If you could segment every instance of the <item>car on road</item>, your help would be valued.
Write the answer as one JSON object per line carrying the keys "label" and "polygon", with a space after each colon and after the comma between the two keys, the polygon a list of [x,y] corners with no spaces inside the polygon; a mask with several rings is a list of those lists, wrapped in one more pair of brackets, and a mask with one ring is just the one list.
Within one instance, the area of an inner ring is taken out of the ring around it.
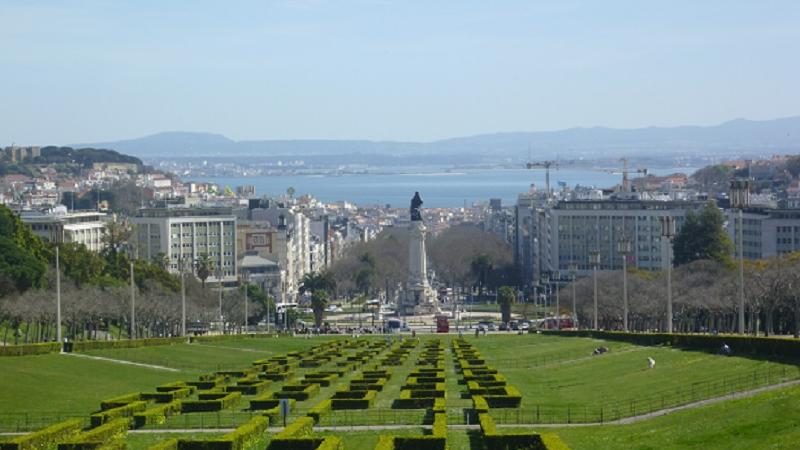
{"label": "car on road", "polygon": [[523,322],[519,324],[519,330],[524,331],[528,331],[530,328],[530,324],[527,322]]}
{"label": "car on road", "polygon": [[494,323],[489,321],[482,321],[478,323],[478,329],[481,331],[495,331],[496,327]]}

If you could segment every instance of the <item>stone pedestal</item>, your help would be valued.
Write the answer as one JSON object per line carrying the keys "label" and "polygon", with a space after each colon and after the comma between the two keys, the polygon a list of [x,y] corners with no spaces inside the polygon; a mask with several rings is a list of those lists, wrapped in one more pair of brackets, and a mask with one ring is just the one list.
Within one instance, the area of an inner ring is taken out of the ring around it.
{"label": "stone pedestal", "polygon": [[431,287],[427,278],[427,266],[425,240],[425,234],[426,228],[422,221],[412,219],[409,229],[410,236],[409,243],[409,277],[399,310],[401,314],[406,315],[431,314],[436,312],[436,295]]}

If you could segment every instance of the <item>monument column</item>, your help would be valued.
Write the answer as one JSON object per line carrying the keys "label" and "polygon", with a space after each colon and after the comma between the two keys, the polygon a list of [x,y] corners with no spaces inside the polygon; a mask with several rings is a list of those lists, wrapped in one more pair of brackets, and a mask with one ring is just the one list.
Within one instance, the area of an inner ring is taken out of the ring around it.
{"label": "monument column", "polygon": [[422,201],[417,191],[411,202],[409,233],[409,274],[405,298],[401,309],[406,314],[430,313],[434,309],[435,295],[432,291],[427,276],[427,260],[425,242],[425,236],[426,228],[422,219],[421,209]]}

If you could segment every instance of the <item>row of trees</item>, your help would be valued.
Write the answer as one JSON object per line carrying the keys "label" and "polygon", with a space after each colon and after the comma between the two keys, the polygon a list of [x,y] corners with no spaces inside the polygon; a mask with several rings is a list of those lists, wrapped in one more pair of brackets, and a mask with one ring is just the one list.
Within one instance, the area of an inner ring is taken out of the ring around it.
{"label": "row of trees", "polygon": [[[67,338],[117,338],[130,333],[130,278],[131,262],[134,270],[137,337],[179,335],[181,322],[181,280],[167,271],[168,261],[149,261],[130,258],[128,242],[132,230],[124,221],[109,222],[104,238],[105,248],[101,253],[92,252],[80,244],[58,244],[59,261],[62,274],[62,309]],[[0,326],[3,342],[37,342],[55,339],[55,278],[55,247],[44,243],[8,209],[0,205]],[[205,289],[205,280],[213,273],[214,265],[208,257],[201,257],[192,266],[196,277],[186,275],[187,323],[205,325],[220,318],[218,293]],[[244,286],[226,293],[220,310],[228,327],[244,326]],[[258,321],[271,301],[256,285],[248,285],[248,323]]]}
{"label": "row of trees", "polygon": [[[710,260],[697,260],[675,268],[673,272],[673,299],[674,331],[679,332],[737,332],[737,324],[739,301],[739,272],[724,263]],[[766,260],[746,261],[744,274],[747,330],[751,333],[800,335],[800,252]],[[665,330],[667,294],[665,273],[654,273],[630,269],[628,276],[629,329],[633,331]],[[602,329],[621,329],[623,322],[622,271],[598,273],[598,323]],[[581,327],[591,327],[593,320],[594,288],[593,278],[577,279],[574,283],[577,307],[577,316]],[[571,313],[573,286],[571,282],[561,288],[561,314]]]}

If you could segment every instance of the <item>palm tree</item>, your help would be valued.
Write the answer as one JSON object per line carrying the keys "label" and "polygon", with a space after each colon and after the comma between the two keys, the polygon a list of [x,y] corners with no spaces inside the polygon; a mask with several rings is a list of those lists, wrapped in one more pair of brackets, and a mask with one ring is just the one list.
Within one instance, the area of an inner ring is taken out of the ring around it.
{"label": "palm tree", "polygon": [[506,286],[501,286],[498,291],[498,302],[501,307],[501,315],[503,323],[508,323],[511,318],[511,308],[512,304],[516,302],[516,293],[512,287]]}
{"label": "palm tree", "polygon": [[313,294],[316,290],[321,290],[329,294],[336,290],[336,283],[332,273],[326,270],[319,272],[308,273],[303,276],[299,290],[300,293],[310,292]]}
{"label": "palm tree", "polygon": [[195,262],[195,267],[196,275],[201,281],[203,288],[205,288],[205,282],[210,276],[214,270],[214,261],[205,253],[201,253]]}
{"label": "palm tree", "polygon": [[470,264],[471,272],[476,281],[479,289],[479,295],[482,295],[484,287],[487,283],[489,275],[493,268],[493,260],[489,255],[483,254],[479,254],[474,256]]}
{"label": "palm tree", "polygon": [[328,304],[328,295],[326,291],[320,290],[316,290],[312,292],[311,304],[314,316],[315,324],[315,328],[320,328],[324,317],[324,313],[326,308]]}

